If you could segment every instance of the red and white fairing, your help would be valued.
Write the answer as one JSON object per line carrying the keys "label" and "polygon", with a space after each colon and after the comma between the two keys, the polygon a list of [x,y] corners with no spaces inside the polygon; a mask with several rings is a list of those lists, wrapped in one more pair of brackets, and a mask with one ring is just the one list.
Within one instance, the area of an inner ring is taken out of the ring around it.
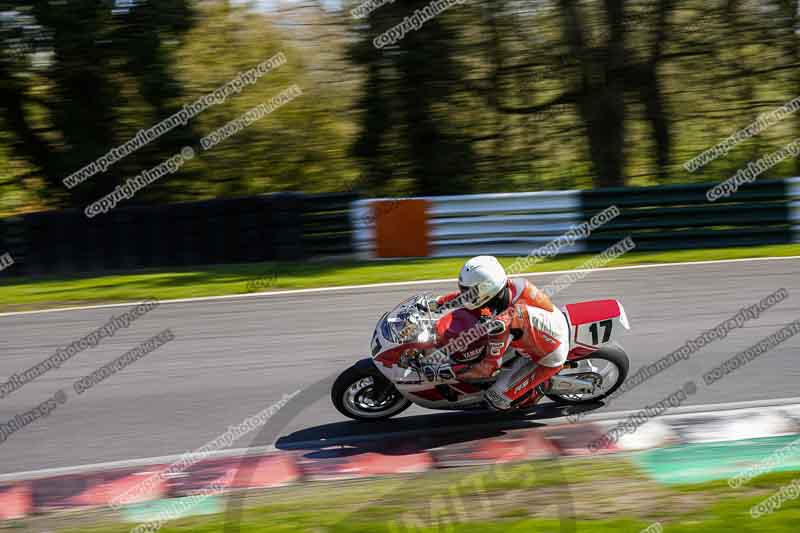
{"label": "red and white fairing", "polygon": [[[407,300],[382,317],[375,329],[371,343],[371,350],[375,365],[395,386],[402,395],[414,403],[432,409],[457,410],[480,404],[483,400],[483,388],[455,380],[433,384],[427,381],[416,369],[409,366],[409,361],[419,354],[430,355],[436,348],[436,321],[443,316],[421,311],[415,306],[426,296],[420,295]],[[567,360],[576,361],[587,357],[609,342],[624,329],[629,329],[628,319],[620,302],[616,300],[601,300],[566,305],[562,310],[568,319],[570,331],[570,350]],[[503,361],[511,360],[515,354],[507,353]],[[563,374],[569,374],[575,372],[567,370]]]}
{"label": "red and white fairing", "polygon": [[[418,310],[416,304],[427,296],[417,296],[402,303],[396,308],[382,317],[374,331],[371,343],[371,350],[376,367],[391,381],[402,395],[416,404],[433,409],[461,409],[472,404],[479,404],[482,400],[482,389],[472,385],[455,380],[433,384],[426,380],[416,369],[409,366],[408,361],[418,354],[430,355],[436,349],[436,323],[443,315]],[[442,386],[448,393],[449,399],[442,394]]]}
{"label": "red and white fairing", "polygon": [[567,360],[578,360],[591,354],[610,341],[624,329],[629,330],[630,326],[622,304],[618,300],[608,299],[571,304],[567,304],[563,310],[568,320],[570,327],[570,352]]}

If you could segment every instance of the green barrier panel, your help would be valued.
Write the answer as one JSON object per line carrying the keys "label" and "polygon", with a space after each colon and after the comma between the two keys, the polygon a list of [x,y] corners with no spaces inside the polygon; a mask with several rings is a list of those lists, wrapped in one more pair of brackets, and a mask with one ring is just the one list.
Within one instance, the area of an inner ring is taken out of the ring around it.
{"label": "green barrier panel", "polygon": [[639,250],[688,249],[792,243],[793,237],[789,182],[772,180],[743,185],[736,193],[715,202],[708,202],[705,192],[716,183],[630,188],[596,189],[581,192],[582,218],[588,220],[602,210],[614,205],[620,208],[620,215],[594,230],[587,240],[587,249],[592,252],[601,251],[626,236],[631,236]]}
{"label": "green barrier panel", "polygon": [[121,511],[122,519],[127,522],[143,524],[150,522],[155,522],[168,516],[170,521],[191,516],[220,513],[224,511],[223,501],[220,497],[212,495],[207,496],[172,498],[125,506]]}
{"label": "green barrier panel", "polygon": [[[634,460],[652,479],[665,484],[686,484],[729,479],[768,459],[770,455],[798,439],[798,435],[791,435],[756,439],[725,442],[681,445],[651,450],[634,455]],[[794,446],[786,450],[794,450],[794,453],[787,453],[783,459],[763,473],[790,471],[800,471],[800,446]]]}

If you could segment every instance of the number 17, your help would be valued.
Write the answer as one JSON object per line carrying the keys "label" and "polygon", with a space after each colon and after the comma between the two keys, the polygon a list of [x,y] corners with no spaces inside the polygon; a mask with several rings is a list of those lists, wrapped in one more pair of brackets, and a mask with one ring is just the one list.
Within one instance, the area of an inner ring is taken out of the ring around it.
{"label": "number 17", "polygon": [[[606,320],[599,322],[599,324],[604,327],[602,343],[608,342],[610,338],[612,330],[612,320]],[[599,338],[598,323],[594,323],[589,327],[589,329],[592,335],[592,345],[598,345]]]}

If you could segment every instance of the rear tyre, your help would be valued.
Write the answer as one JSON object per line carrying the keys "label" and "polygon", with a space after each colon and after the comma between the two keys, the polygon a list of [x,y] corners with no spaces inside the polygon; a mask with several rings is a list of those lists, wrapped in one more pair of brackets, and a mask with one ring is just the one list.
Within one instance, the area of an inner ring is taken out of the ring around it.
{"label": "rear tyre", "polygon": [[[624,350],[617,343],[612,343],[601,348],[584,360],[590,362],[595,361],[598,365],[605,362],[604,369],[607,374],[597,373],[587,373],[586,377],[575,374],[577,378],[599,380],[601,388],[600,394],[575,394],[569,395],[545,394],[546,397],[559,404],[576,405],[601,401],[611,395],[624,383],[629,371],[630,361]],[[603,383],[606,379],[609,382]]]}
{"label": "rear tyre", "polygon": [[411,401],[402,396],[391,382],[383,376],[370,359],[360,361],[343,372],[335,381],[331,390],[331,400],[338,411],[345,416],[356,420],[371,421],[387,419],[403,411],[412,405]]}

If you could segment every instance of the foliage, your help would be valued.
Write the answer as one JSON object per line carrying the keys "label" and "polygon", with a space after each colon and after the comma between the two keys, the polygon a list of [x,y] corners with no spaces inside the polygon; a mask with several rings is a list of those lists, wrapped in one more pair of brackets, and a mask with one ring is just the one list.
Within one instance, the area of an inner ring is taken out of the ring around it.
{"label": "foliage", "polygon": [[[425,0],[387,3],[358,20],[349,11],[363,0],[240,3],[226,0],[32,0],[26,3],[0,1],[0,213],[85,206],[126,179],[165,160],[185,146],[195,146],[199,156],[176,173],[146,188],[132,202],[159,202],[293,190],[318,191],[360,190],[373,195],[447,194],[723,180],[751,161],[784,145],[800,134],[800,113],[794,113],[696,172],[688,172],[682,164],[796,95],[799,79],[798,0],[594,0],[490,0],[457,3],[393,45],[376,49],[372,39],[430,4]],[[63,178],[277,52],[284,52],[289,63],[74,188],[64,187]],[[199,150],[199,139],[296,82],[304,94],[209,151]],[[800,161],[794,158],[769,169],[761,178],[784,177],[800,171]]]}

